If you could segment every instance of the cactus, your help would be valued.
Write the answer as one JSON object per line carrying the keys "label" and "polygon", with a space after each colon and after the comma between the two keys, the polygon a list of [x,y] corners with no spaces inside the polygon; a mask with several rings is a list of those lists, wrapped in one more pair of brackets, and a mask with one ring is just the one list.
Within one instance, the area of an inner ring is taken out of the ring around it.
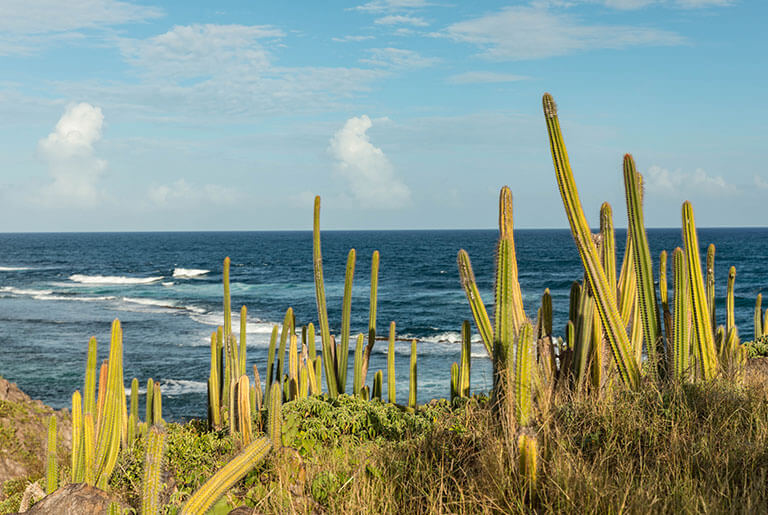
{"label": "cactus", "polygon": [[652,375],[663,373],[663,361],[660,359],[664,352],[663,341],[659,316],[659,311],[653,274],[653,266],[645,228],[641,194],[642,177],[636,172],[634,160],[630,154],[625,154],[624,159],[624,177],[629,226],[633,244],[635,271],[637,286],[637,296],[647,354],[650,365],[649,370]]}
{"label": "cactus", "polygon": [[461,364],[458,370],[457,391],[457,395],[461,397],[470,397],[470,379],[471,357],[471,329],[469,321],[465,320],[462,325],[462,343],[460,359]]}
{"label": "cactus", "polygon": [[145,421],[148,426],[152,426],[154,422],[152,418],[153,408],[153,399],[152,399],[154,392],[154,382],[152,378],[148,378],[147,382],[145,400]]}
{"label": "cactus", "polygon": [[83,416],[83,480],[89,485],[93,486],[95,482],[94,457],[95,443],[95,431],[93,415],[87,412]]}
{"label": "cactus", "polygon": [[488,353],[489,357],[493,357],[493,329],[488,314],[477,287],[475,278],[469,257],[466,251],[461,249],[458,254],[457,261],[461,283],[466,295],[479,333]]}
{"label": "cactus", "polygon": [[123,379],[122,356],[122,331],[120,323],[116,318],[112,325],[107,382],[102,419],[98,425],[96,441],[95,468],[95,478],[97,488],[105,489],[114,468],[119,454],[121,434],[123,425],[122,421],[125,404],[125,391]]}
{"label": "cactus", "polygon": [[149,431],[146,452],[142,485],[141,506],[141,514],[155,514],[160,513],[159,497],[163,485],[161,477],[165,450],[166,434],[164,430],[157,426],[155,426]]}
{"label": "cactus", "polygon": [[345,393],[348,362],[350,331],[352,290],[356,256],[356,249],[351,249],[348,254],[345,277],[342,312],[341,327],[341,349],[337,356],[337,365],[338,387],[339,393]]}
{"label": "cactus", "polygon": [[388,347],[387,362],[388,399],[388,403],[395,404],[396,402],[396,386],[395,363],[395,350],[396,326],[394,321],[390,323]]}
{"label": "cactus", "polygon": [[377,400],[381,402],[382,398],[383,370],[378,370],[374,375],[373,385],[372,390],[372,399]]}
{"label": "cactus", "polygon": [[95,413],[96,415],[96,427],[98,431],[102,418],[106,396],[106,392],[108,380],[108,370],[109,372],[108,359],[102,362],[99,373],[97,404]]}
{"label": "cactus", "polygon": [[762,294],[758,293],[756,300],[754,316],[754,339],[756,340],[763,335],[762,318],[762,306],[761,308],[762,300]]}
{"label": "cactus", "polygon": [[318,315],[321,333],[321,339],[326,381],[329,396],[333,399],[337,397],[339,393],[335,367],[335,350],[331,338],[327,313],[322,264],[322,255],[320,237],[320,197],[316,196],[314,206],[313,243],[313,255],[314,277]]}
{"label": "cactus", "polygon": [[735,328],[734,299],[734,287],[736,271],[735,266],[730,266],[727,285],[726,308],[726,324],[725,328],[726,334],[729,334],[732,328]]}
{"label": "cactus", "polygon": [[519,425],[524,427],[530,424],[533,413],[533,401],[532,392],[534,368],[532,329],[530,324],[526,322],[522,325],[517,339],[515,381],[515,417]]}
{"label": "cactus", "polygon": [[246,336],[247,328],[247,309],[244,305],[241,307],[240,320],[240,329],[239,336],[240,340],[239,357],[239,370],[241,375],[246,373],[247,345],[247,340]]}
{"label": "cactus", "polygon": [[[288,377],[291,384],[295,384],[297,388],[296,395],[298,394],[299,374],[297,342],[297,338],[295,334],[291,334],[290,338],[289,355],[289,370]],[[287,400],[295,400],[295,396],[291,396]]]}
{"label": "cactus", "polygon": [[250,381],[247,375],[243,374],[239,379],[236,386],[237,395],[237,427],[242,437],[243,444],[247,445],[251,442],[253,437],[251,404],[250,399]]}
{"label": "cactus", "polygon": [[263,391],[262,391],[260,375],[256,364],[253,365],[254,383],[254,390],[255,410],[260,411],[262,406],[263,396]]}
{"label": "cactus", "polygon": [[362,374],[363,358],[365,350],[364,336],[361,332],[357,337],[353,367],[353,395],[358,397],[363,386],[363,378]]}
{"label": "cactus", "polygon": [[453,362],[451,366],[450,385],[450,400],[453,401],[457,397],[459,397],[459,389],[460,391],[459,382],[459,365],[457,362]]}
{"label": "cactus", "polygon": [[504,186],[501,190],[499,201],[499,239],[497,243],[497,267],[495,285],[495,294],[496,302],[494,318],[494,344],[503,343],[502,347],[510,346],[520,327],[527,319],[523,309],[522,296],[518,279],[518,274],[513,234],[513,221],[512,194],[508,187]]}
{"label": "cactus", "polygon": [[602,262],[609,285],[613,286],[617,284],[616,267],[615,242],[615,234],[613,221],[612,208],[608,202],[604,202],[601,206],[600,211],[600,230],[602,250]]}
{"label": "cactus", "polygon": [[408,407],[414,410],[417,406],[417,340],[413,338],[411,345],[410,367],[409,396]]}
{"label": "cactus", "polygon": [[277,449],[281,447],[282,437],[282,417],[281,413],[282,399],[282,391],[279,383],[275,382],[271,388],[269,396],[268,421],[268,434],[274,448]]}
{"label": "cactus", "polygon": [[58,474],[56,453],[57,439],[57,424],[55,415],[51,415],[49,419],[48,428],[48,435],[46,459],[46,494],[50,494],[58,488]]}
{"label": "cactus", "polygon": [[91,337],[88,346],[87,360],[85,376],[85,383],[83,393],[83,407],[84,413],[91,413],[94,417],[96,414],[96,376],[97,354],[97,342],[95,337]]}
{"label": "cactus", "polygon": [[632,357],[630,345],[615,298],[615,286],[609,285],[592,238],[589,227],[583,213],[560,129],[555,103],[549,93],[543,96],[543,105],[549,136],[551,151],[558,184],[572,232],[592,290],[595,296],[596,304],[622,383],[635,390],[639,384],[639,369],[636,362]]}
{"label": "cactus", "polygon": [[[702,276],[699,253],[699,248],[693,211],[690,202],[684,201],[682,209],[682,220],[687,272],[690,287],[693,323],[695,339],[698,350],[699,366],[701,377],[705,380],[711,380],[716,374],[716,354],[711,323],[712,319],[708,307]],[[710,250],[715,248],[711,245]]]}
{"label": "cactus", "polygon": [[276,349],[278,333],[279,330],[277,325],[274,325],[271,333],[267,361],[267,371],[265,387],[265,401],[267,401],[272,384],[276,379],[274,367]]}
{"label": "cactus", "polygon": [[595,302],[593,297],[587,288],[582,288],[579,298],[578,314],[575,323],[575,340],[572,347],[573,351],[572,370],[575,385],[581,386],[586,376],[588,362],[592,344],[593,324],[595,319],[594,312]]}
{"label": "cactus", "polygon": [[[211,338],[211,342],[210,369],[208,383],[208,423],[210,429],[217,429],[221,427],[221,402],[220,395],[221,389],[219,373],[220,369],[219,362],[220,354],[217,348],[217,342],[216,333],[212,333]],[[147,400],[148,408],[151,404],[150,397],[150,387],[148,383],[147,390]],[[151,425],[151,419],[146,422]]]}
{"label": "cactus", "polygon": [[84,472],[83,425],[83,419],[82,400],[80,392],[77,389],[72,396],[72,445],[71,462],[70,466],[71,470],[71,483],[79,483],[83,481]]}
{"label": "cactus", "polygon": [[283,377],[285,367],[284,363],[286,352],[286,347],[290,338],[294,331],[293,323],[294,319],[294,314],[293,309],[289,307],[286,311],[283,323],[280,339],[280,344],[277,357],[278,362],[276,374],[276,380],[281,381]]}
{"label": "cactus", "polygon": [[259,461],[265,457],[271,448],[270,440],[266,438],[259,438],[246,447],[233,459],[218,471],[195,492],[189,498],[180,511],[180,515],[204,515],[223,494],[250,471]]}
{"label": "cactus", "polygon": [[298,394],[298,399],[303,399],[307,398],[308,394],[308,368],[304,362],[302,362],[299,371]]}
{"label": "cactus", "polygon": [[690,337],[689,333],[690,303],[689,284],[684,254],[681,248],[677,247],[673,253],[675,299],[674,314],[674,329],[672,343],[672,351],[673,361],[672,374],[673,378],[679,381],[687,379],[690,366]]}
{"label": "cactus", "polygon": [[708,247],[706,257],[706,297],[710,320],[712,329],[717,326],[716,319],[715,282],[714,268],[715,250],[715,245],[711,243]]}
{"label": "cactus", "polygon": [[537,476],[537,442],[535,437],[525,433],[521,433],[518,438],[519,471],[528,483],[530,489],[533,490],[535,487]]}
{"label": "cactus", "polygon": [[153,424],[158,425],[162,425],[165,423],[162,417],[162,394],[160,386],[157,382],[154,386],[154,390],[152,398],[152,416]]}
{"label": "cactus", "polygon": [[363,357],[362,370],[362,383],[365,383],[371,355],[375,344],[377,331],[377,310],[378,282],[380,255],[378,249],[372,253],[370,285],[369,318],[368,340]]}

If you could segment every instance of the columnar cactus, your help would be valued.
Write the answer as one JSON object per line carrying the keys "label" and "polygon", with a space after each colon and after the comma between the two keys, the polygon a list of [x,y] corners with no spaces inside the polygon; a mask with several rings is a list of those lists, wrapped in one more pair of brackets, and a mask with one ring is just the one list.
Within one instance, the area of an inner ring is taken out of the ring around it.
{"label": "columnar cactus", "polygon": [[50,416],[48,426],[48,434],[46,460],[46,494],[50,494],[58,488],[58,471],[56,454],[57,440],[57,423],[55,414]]}
{"label": "columnar cactus", "polygon": [[317,308],[321,334],[321,340],[323,352],[326,383],[329,395],[332,399],[337,397],[339,393],[338,383],[336,375],[335,362],[336,362],[334,345],[331,337],[327,312],[322,263],[322,255],[320,237],[320,196],[315,197],[314,212],[313,237],[313,253],[314,275]]}
{"label": "columnar cactus", "polygon": [[674,328],[672,342],[672,352],[673,360],[672,375],[675,380],[682,381],[688,378],[690,366],[690,305],[689,282],[685,265],[685,257],[682,249],[678,246],[673,253],[674,281],[675,294],[674,303]]}
{"label": "columnar cactus", "polygon": [[282,447],[282,417],[281,413],[282,401],[282,392],[279,382],[274,382],[271,388],[269,397],[268,418],[268,422],[267,426],[269,437],[275,449]]}
{"label": "columnar cactus", "polygon": [[537,476],[537,442],[535,437],[524,432],[518,436],[519,469],[521,474],[526,480],[531,490],[535,488]]}
{"label": "columnar cactus", "polygon": [[166,433],[160,426],[154,426],[149,430],[146,450],[143,479],[142,483],[141,510],[141,514],[155,514],[160,513],[159,497],[163,486],[162,479],[162,472],[166,438]]}
{"label": "columnar cactus", "polygon": [[84,481],[84,451],[83,446],[84,442],[83,431],[83,420],[82,401],[80,392],[76,390],[72,396],[72,445],[71,462],[70,466],[71,470],[71,483],[78,483]]}
{"label": "columnar cactus", "polygon": [[756,340],[763,335],[762,318],[762,306],[761,308],[762,300],[762,294],[758,293],[756,300],[754,316],[754,339]]}
{"label": "columnar cactus", "polygon": [[115,320],[112,325],[112,329],[107,379],[102,416],[97,432],[96,441],[95,466],[95,476],[96,486],[102,489],[106,488],[107,483],[116,463],[119,454],[125,404],[125,389],[123,379],[122,352],[122,330],[119,320]]}
{"label": "columnar cactus", "polygon": [[417,340],[413,338],[411,345],[410,369],[409,390],[408,408],[413,409],[417,408]]}
{"label": "columnar cactus", "polygon": [[460,365],[458,368],[457,395],[463,397],[470,397],[470,379],[471,357],[471,329],[469,321],[465,320],[462,325],[462,342],[460,360]]}
{"label": "columnar cactus", "polygon": [[375,373],[372,390],[372,394],[371,398],[378,401],[382,401],[382,392],[383,374],[383,370],[379,370]]}
{"label": "columnar cactus", "polygon": [[394,321],[390,323],[388,347],[387,362],[388,401],[389,403],[394,404],[396,403],[396,387],[395,364],[395,340],[396,336],[395,331],[396,327]]}
{"label": "columnar cactus", "polygon": [[356,255],[355,249],[351,249],[348,254],[345,277],[342,309],[341,330],[341,347],[337,356],[337,362],[336,367],[338,378],[338,385],[339,393],[345,393],[348,362],[350,332],[351,310],[352,290],[354,274]]}

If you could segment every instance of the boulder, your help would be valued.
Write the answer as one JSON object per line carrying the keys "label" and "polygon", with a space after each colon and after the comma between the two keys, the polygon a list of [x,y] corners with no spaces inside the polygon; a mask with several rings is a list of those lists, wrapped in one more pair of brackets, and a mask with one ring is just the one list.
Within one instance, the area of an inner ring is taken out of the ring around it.
{"label": "boulder", "polygon": [[84,483],[65,485],[39,501],[26,513],[37,515],[85,515],[96,514],[101,515],[107,513],[110,502],[116,502],[123,508],[128,508],[128,506],[114,498],[104,491]]}

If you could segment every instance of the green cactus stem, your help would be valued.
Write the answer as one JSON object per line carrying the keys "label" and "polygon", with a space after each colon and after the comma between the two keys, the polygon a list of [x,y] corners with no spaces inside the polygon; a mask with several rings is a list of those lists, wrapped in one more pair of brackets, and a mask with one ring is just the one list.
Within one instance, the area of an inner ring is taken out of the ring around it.
{"label": "green cactus stem", "polygon": [[98,488],[105,489],[118,458],[123,424],[122,420],[125,407],[125,390],[123,378],[122,357],[123,351],[121,323],[117,319],[113,320],[108,364],[107,382],[102,419],[97,430],[95,462],[95,481]]}
{"label": "green cactus stem", "polygon": [[77,389],[72,396],[72,445],[71,462],[70,466],[71,470],[71,483],[81,483],[84,479],[84,452],[83,419],[82,400],[80,392]]}
{"label": "green cactus stem", "polygon": [[382,400],[382,392],[383,374],[383,370],[378,370],[374,375],[373,385],[372,390],[372,399],[381,402]]}
{"label": "green cactus stem", "polygon": [[708,247],[706,257],[706,297],[710,320],[712,329],[717,326],[716,319],[715,282],[714,265],[716,248],[714,244],[710,244]]}
{"label": "green cactus stem", "polygon": [[322,263],[322,256],[320,236],[320,197],[316,196],[314,206],[313,243],[313,255],[314,277],[318,315],[321,333],[321,339],[326,381],[329,396],[333,399],[337,397],[339,393],[335,367],[335,350],[331,337],[327,312]]}
{"label": "green cactus stem", "polygon": [[363,356],[363,360],[361,369],[363,385],[366,380],[371,356],[375,344],[377,332],[377,307],[378,285],[378,280],[380,259],[380,255],[378,249],[372,253],[371,275],[369,313],[368,339]]}
{"label": "green cactus stem", "polygon": [[141,514],[156,514],[160,513],[160,493],[163,487],[162,476],[163,461],[165,452],[166,432],[158,426],[154,426],[148,433],[148,438],[145,457],[141,499]]}
{"label": "green cactus stem", "polygon": [[354,274],[356,255],[355,249],[351,249],[348,254],[346,267],[342,309],[341,332],[341,348],[337,358],[337,375],[339,379],[338,388],[340,393],[345,393],[348,362],[350,331],[351,312],[352,290]]}
{"label": "green cactus stem", "polygon": [[58,487],[58,472],[56,456],[57,436],[57,424],[55,415],[51,415],[49,419],[48,428],[48,435],[46,459],[46,494],[52,494]]}
{"label": "green cactus stem", "polygon": [[664,355],[664,350],[656,291],[654,283],[653,265],[645,228],[642,201],[640,191],[642,187],[642,177],[636,170],[634,160],[630,154],[625,154],[624,159],[624,173],[625,191],[630,231],[633,243],[635,271],[637,286],[637,296],[648,360],[650,363],[649,370],[652,375],[663,374],[663,362],[660,357]]}
{"label": "green cactus stem", "polygon": [[726,334],[729,334],[731,329],[735,327],[734,300],[734,287],[736,272],[735,266],[730,266],[727,285],[726,306],[726,324],[725,328]]}
{"label": "green cactus stem", "polygon": [[162,394],[161,389],[159,384],[154,384],[154,391],[152,397],[152,418],[153,424],[158,425],[164,424],[164,421],[162,417]]}
{"label": "green cactus stem", "polygon": [[630,345],[615,298],[615,286],[608,284],[597,250],[591,236],[590,229],[583,212],[563,141],[554,100],[548,93],[543,96],[543,105],[549,136],[551,150],[558,183],[571,229],[592,290],[595,296],[596,304],[622,383],[635,390],[639,384],[639,369],[632,355]]}
{"label": "green cactus stem", "polygon": [[494,344],[503,341],[510,345],[522,324],[527,320],[523,307],[522,296],[518,279],[518,273],[513,234],[513,219],[512,196],[510,189],[505,185],[501,190],[499,201],[499,239],[497,245],[497,266],[495,286],[496,305],[494,319]]}
{"label": "green cactus stem", "polygon": [[603,265],[609,285],[613,285],[617,284],[616,269],[615,240],[615,236],[611,205],[607,201],[601,205],[600,212],[600,230],[602,245],[602,249]]}
{"label": "green cactus stem", "polygon": [[255,407],[256,411],[260,411],[262,406],[263,396],[263,391],[262,391],[260,375],[256,364],[253,365],[254,383],[254,396],[256,408]]}
{"label": "green cactus stem", "polygon": [[278,362],[276,374],[276,380],[281,381],[284,374],[286,350],[291,335],[293,335],[293,324],[294,316],[293,309],[289,307],[286,311],[281,332],[279,349],[277,357]]}
{"label": "green cactus stem", "polygon": [[97,355],[97,341],[95,337],[91,337],[89,341],[85,377],[85,383],[83,393],[84,397],[83,402],[83,407],[84,413],[90,413],[95,417],[97,413],[96,408],[96,377]]}
{"label": "green cactus stem", "polygon": [[527,322],[522,325],[517,341],[516,356],[515,385],[515,417],[519,425],[524,427],[530,424],[533,414],[533,397],[532,392],[534,368],[534,351],[531,325]]}
{"label": "green cactus stem", "polygon": [[690,291],[684,254],[681,248],[677,247],[673,253],[674,281],[675,294],[674,303],[674,328],[672,341],[673,371],[673,378],[679,381],[685,381],[688,377],[690,366],[690,337],[689,333],[690,307]]}
{"label": "green cactus stem", "polygon": [[481,297],[477,286],[470,259],[466,251],[461,249],[458,254],[457,261],[461,283],[467,297],[473,316],[476,326],[490,358],[493,354],[493,328],[486,309]]}
{"label": "green cactus stem", "polygon": [[[210,369],[208,383],[208,418],[209,428],[216,429],[221,427],[221,402],[220,395],[221,389],[219,372],[220,368],[218,361],[220,357],[217,347],[216,332],[211,334],[210,359]],[[147,400],[148,408],[151,404],[150,395],[150,387],[148,383],[147,390]],[[146,421],[151,425],[151,420]]]}
{"label": "green cactus stem", "polygon": [[758,293],[756,300],[754,315],[754,339],[756,340],[763,335],[762,318],[762,294]]}
{"label": "green cactus stem", "polygon": [[388,354],[387,355],[387,371],[388,393],[388,402],[392,404],[396,404],[396,386],[395,363],[395,350],[396,328],[395,322],[391,321],[389,329]]}
{"label": "green cactus stem", "polygon": [[709,310],[703,282],[699,253],[699,246],[696,231],[693,210],[690,202],[684,201],[682,209],[682,220],[687,272],[690,287],[693,324],[695,340],[698,348],[698,358],[701,377],[705,380],[710,380],[715,376],[717,365],[712,326],[712,319]]}
{"label": "green cactus stem", "polygon": [[95,483],[94,456],[95,448],[95,425],[92,413],[85,413],[83,416],[83,480],[89,485],[93,486]]}
{"label": "green cactus stem", "polygon": [[409,394],[408,407],[414,410],[417,406],[417,355],[418,357],[417,348],[417,340],[413,339],[411,343],[410,369],[409,388]]}
{"label": "green cactus stem", "polygon": [[247,340],[246,336],[247,328],[247,309],[244,305],[241,307],[240,320],[240,331],[239,336],[240,340],[239,355],[239,370],[241,374],[246,374],[247,344]]}
{"label": "green cactus stem", "polygon": [[457,395],[463,397],[468,398],[470,394],[471,350],[471,327],[469,321],[465,320],[462,325],[462,342],[460,360],[460,364],[458,372],[457,389]]}
{"label": "green cactus stem", "polygon": [[310,322],[307,326],[307,342],[308,354],[309,358],[313,363],[317,355],[316,353],[315,334],[315,329],[314,324]]}
{"label": "green cactus stem", "polygon": [[531,490],[535,488],[537,477],[537,442],[535,437],[526,433],[521,433],[518,439],[519,471],[526,480]]}
{"label": "green cactus stem", "polygon": [[269,397],[268,420],[267,429],[268,427],[268,434],[274,448],[277,449],[281,447],[282,443],[282,417],[281,413],[282,401],[282,392],[279,382],[274,382],[271,388]]}
{"label": "green cactus stem", "polygon": [[308,394],[308,368],[304,362],[302,362],[299,371],[299,377],[298,398],[303,399],[307,398]]}
{"label": "green cactus stem", "polygon": [[268,438],[259,438],[246,447],[233,459],[209,479],[195,492],[189,498],[180,511],[180,515],[204,515],[226,491],[242,478],[261,460],[266,456],[272,447]]}
{"label": "green cactus stem", "polygon": [[451,366],[450,383],[450,400],[452,401],[459,396],[459,366],[457,362],[453,362]]}
{"label": "green cactus stem", "polygon": [[237,424],[244,445],[248,445],[252,440],[253,436],[252,419],[250,396],[250,381],[247,375],[242,375],[239,379],[236,387],[237,395]]}
{"label": "green cactus stem", "polygon": [[277,325],[274,325],[271,333],[267,361],[267,371],[265,387],[265,394],[267,399],[272,385],[276,378],[274,367],[275,357],[278,333],[279,330]]}

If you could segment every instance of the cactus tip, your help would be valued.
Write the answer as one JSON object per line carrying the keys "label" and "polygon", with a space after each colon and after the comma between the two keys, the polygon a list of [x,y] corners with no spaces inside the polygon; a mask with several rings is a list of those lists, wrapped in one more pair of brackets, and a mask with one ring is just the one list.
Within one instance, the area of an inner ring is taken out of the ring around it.
{"label": "cactus tip", "polygon": [[500,191],[499,210],[499,220],[500,238],[509,238],[512,236],[513,228],[513,217],[512,194],[508,186],[504,185]]}
{"label": "cactus tip", "polygon": [[543,105],[544,113],[547,118],[552,118],[557,116],[557,107],[555,102],[553,98],[549,93],[545,93],[543,97]]}

